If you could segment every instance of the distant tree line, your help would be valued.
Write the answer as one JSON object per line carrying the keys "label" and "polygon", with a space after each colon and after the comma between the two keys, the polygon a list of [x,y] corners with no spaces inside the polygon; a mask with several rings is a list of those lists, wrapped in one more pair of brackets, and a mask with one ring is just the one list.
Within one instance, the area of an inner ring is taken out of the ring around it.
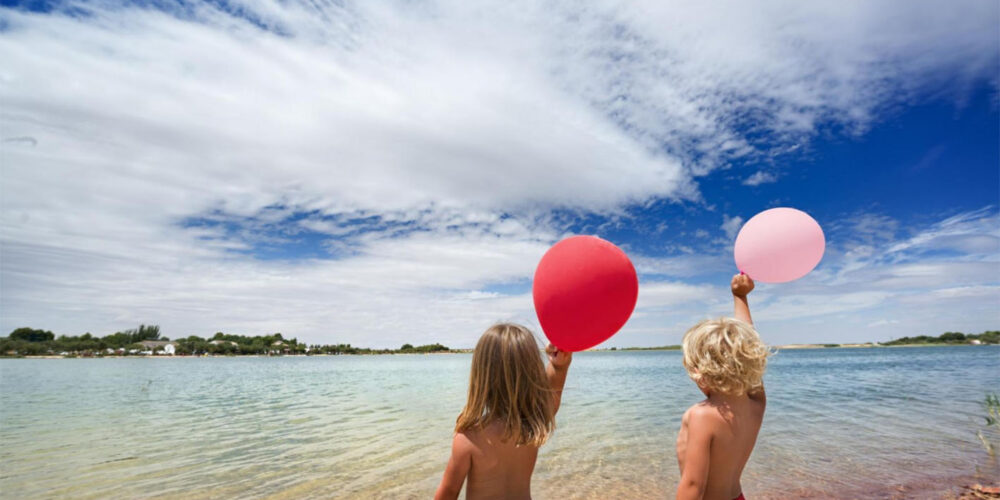
{"label": "distant tree line", "polygon": [[[15,329],[6,337],[0,338],[0,356],[48,355],[65,353],[82,356],[126,355],[144,352],[162,350],[163,346],[151,348],[140,344],[145,341],[169,341],[169,338],[161,336],[159,325],[141,325],[137,328],[121,331],[102,337],[94,336],[89,332],[79,336],[56,335],[49,331],[24,327]],[[235,335],[218,332],[209,338],[192,335],[172,341],[177,355],[261,355],[284,354],[383,354],[449,352],[449,348],[440,344],[414,346],[405,343],[399,350],[356,347],[349,344],[324,345],[299,343],[296,338],[286,339],[279,333],[256,336]]]}
{"label": "distant tree line", "polygon": [[310,345],[310,354],[390,354],[413,353],[451,352],[451,349],[439,343],[416,346],[407,343],[402,345],[400,349],[378,349],[355,347],[348,344],[326,345]]}
{"label": "distant tree line", "polygon": [[11,353],[19,355],[43,355],[63,352],[82,353],[93,353],[99,350],[126,348],[143,348],[138,342],[150,340],[170,340],[160,336],[160,328],[156,325],[141,325],[137,328],[121,331],[102,337],[97,337],[88,332],[79,336],[71,336],[61,335],[57,337],[50,331],[25,327],[15,329],[6,338],[0,338],[0,355]]}
{"label": "distant tree line", "polygon": [[647,347],[637,347],[611,348],[611,350],[636,351],[657,350],[681,350],[683,346],[679,345],[665,345],[667,346]]}
{"label": "distant tree line", "polygon": [[408,343],[402,345],[400,349],[396,352],[405,353],[422,353],[445,352],[449,351],[449,348],[439,343],[417,346],[415,347]]}
{"label": "distant tree line", "polygon": [[177,344],[176,353],[184,355],[193,354],[248,355],[281,354],[305,354],[308,349],[307,345],[299,343],[296,338],[286,339],[279,333],[257,336],[245,336],[218,332],[210,338],[204,338],[194,335],[184,338],[176,339]]}
{"label": "distant tree line", "polygon": [[967,344],[973,340],[977,340],[984,344],[1000,344],[1000,331],[988,331],[978,334],[966,334],[959,332],[947,332],[936,337],[923,335],[912,337],[904,337],[887,342],[883,342],[882,345],[934,344]]}

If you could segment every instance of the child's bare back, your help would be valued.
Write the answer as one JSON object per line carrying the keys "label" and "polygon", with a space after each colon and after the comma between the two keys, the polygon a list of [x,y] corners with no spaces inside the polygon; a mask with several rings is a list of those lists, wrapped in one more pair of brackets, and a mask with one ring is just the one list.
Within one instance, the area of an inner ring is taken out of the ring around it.
{"label": "child's bare back", "polygon": [[551,345],[545,350],[550,363],[543,365],[535,339],[529,330],[518,325],[498,324],[487,330],[480,339],[473,353],[468,400],[457,420],[450,458],[435,496],[436,500],[457,499],[465,483],[466,499],[530,499],[530,482],[540,445],[545,442],[554,429],[554,418],[561,402],[561,396],[572,355]]}
{"label": "child's bare back", "polygon": [[688,409],[684,414],[676,445],[678,462],[683,476],[689,440],[702,441],[709,440],[707,468],[707,477],[701,499],[733,500],[742,494],[740,477],[754,447],[763,419],[765,405],[762,392],[757,397],[739,396],[712,396]]}
{"label": "child's bare back", "polygon": [[503,428],[498,422],[483,429],[465,431],[457,434],[455,438],[466,449],[471,462],[466,485],[466,499],[530,499],[530,482],[538,452],[538,447],[527,445],[517,446],[510,442],[503,440]]}

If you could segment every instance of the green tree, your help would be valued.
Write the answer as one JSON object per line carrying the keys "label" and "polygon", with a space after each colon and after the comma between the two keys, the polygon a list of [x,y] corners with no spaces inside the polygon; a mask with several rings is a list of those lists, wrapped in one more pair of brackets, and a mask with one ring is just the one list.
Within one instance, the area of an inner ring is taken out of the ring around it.
{"label": "green tree", "polygon": [[146,325],[142,324],[136,329],[131,329],[116,333],[128,337],[129,343],[136,343],[147,340],[158,340],[160,337],[160,329],[158,325]]}
{"label": "green tree", "polygon": [[34,329],[26,327],[22,327],[14,330],[10,333],[8,338],[15,340],[21,340],[29,342],[42,342],[54,340],[55,336],[52,332],[38,329]]}
{"label": "green tree", "polygon": [[944,342],[961,342],[965,341],[965,334],[958,332],[947,332],[939,336],[939,339]]}
{"label": "green tree", "polygon": [[984,343],[996,344],[1000,342],[1000,331],[986,331],[979,335],[979,339]]}

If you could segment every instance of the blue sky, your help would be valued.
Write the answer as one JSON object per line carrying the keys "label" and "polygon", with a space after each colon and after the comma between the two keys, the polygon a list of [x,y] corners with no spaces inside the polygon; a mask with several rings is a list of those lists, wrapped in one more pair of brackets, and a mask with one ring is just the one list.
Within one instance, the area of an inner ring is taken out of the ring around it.
{"label": "blue sky", "polygon": [[438,2],[328,5],[265,1],[220,3],[6,2],[0,8],[0,99],[0,161],[0,330],[30,325],[68,334],[106,334],[142,323],[158,323],[167,336],[281,332],[308,342],[391,347],[407,342],[469,347],[492,321],[511,320],[537,327],[530,300],[530,277],[545,248],[571,234],[597,234],[625,248],[640,271],[640,298],[634,318],[606,346],[675,345],[687,327],[705,317],[727,314],[733,238],[743,222],[768,207],[793,206],[814,215],[827,233],[827,253],[815,272],[793,284],[761,285],[750,299],[760,330],[771,343],[866,341],[955,330],[974,332],[1000,327],[1000,134],[997,6],[993,3],[892,2],[846,6],[833,2],[704,5],[686,2],[558,4]]}

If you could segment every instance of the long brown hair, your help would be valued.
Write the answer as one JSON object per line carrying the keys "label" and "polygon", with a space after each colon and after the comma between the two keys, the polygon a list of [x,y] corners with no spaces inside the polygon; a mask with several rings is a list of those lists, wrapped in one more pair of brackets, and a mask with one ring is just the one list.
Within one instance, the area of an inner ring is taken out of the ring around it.
{"label": "long brown hair", "polygon": [[472,429],[480,429],[494,422],[499,422],[503,425],[505,441],[512,440],[517,445],[542,446],[555,428],[552,393],[549,387],[538,345],[531,331],[521,325],[501,323],[493,326],[486,330],[478,342],[473,354],[467,402],[457,420],[455,431],[460,432]]}

